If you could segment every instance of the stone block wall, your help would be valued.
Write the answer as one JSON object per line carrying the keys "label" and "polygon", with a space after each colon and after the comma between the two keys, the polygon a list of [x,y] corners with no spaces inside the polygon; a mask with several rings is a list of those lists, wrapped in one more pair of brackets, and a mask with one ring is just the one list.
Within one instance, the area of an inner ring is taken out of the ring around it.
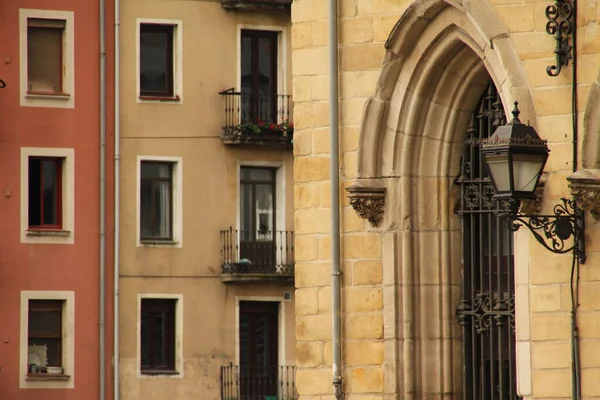
{"label": "stone block wall", "polygon": [[[405,160],[392,160],[391,146],[404,146],[385,138],[411,136],[409,131],[385,136],[393,115],[380,125],[369,119],[369,100],[408,83],[402,81],[404,75],[393,76],[394,63],[405,66],[422,57],[417,48],[406,60],[386,53],[385,44],[398,21],[411,13],[418,17],[403,19],[407,24],[428,24],[428,18],[449,26],[471,23],[475,28],[468,46],[478,55],[501,92],[506,107],[514,100],[523,101],[522,121],[531,123],[549,144],[551,154],[546,169],[548,176],[543,202],[543,212],[549,213],[560,198],[569,195],[566,178],[572,171],[572,66],[567,67],[558,77],[549,77],[544,70],[554,62],[555,40],[545,32],[545,8],[551,3],[532,0],[425,1],[383,0],[339,0],[340,163],[342,211],[342,254],[343,288],[342,297],[344,389],[348,399],[376,399],[442,396],[461,392],[446,381],[460,382],[460,357],[448,368],[443,358],[429,357],[425,341],[416,352],[405,333],[424,318],[447,320],[451,330],[459,330],[454,316],[445,311],[424,313],[426,302],[412,308],[416,316],[407,315],[403,302],[406,295],[402,273],[410,269],[411,257],[424,261],[435,239],[424,237],[429,216],[433,225],[444,225],[439,219],[454,218],[448,210],[439,211],[440,205],[449,202],[453,179],[459,171],[433,179],[435,190],[427,190],[423,179],[412,196],[424,225],[419,228],[406,222],[412,216],[403,214],[402,189],[412,184],[409,176],[403,176],[400,167],[390,167],[391,174],[373,173],[367,165],[378,165],[379,171]],[[327,0],[294,0],[292,11],[292,59],[295,135],[294,152],[295,156],[296,300],[297,382],[301,399],[331,399],[331,279],[328,88]],[[570,294],[571,256],[548,253],[523,229],[516,236],[517,346],[519,393],[528,398],[565,398],[571,396],[571,361]],[[580,1],[577,20],[579,154],[578,167],[597,167],[598,127],[595,114],[600,114],[598,79],[600,68],[600,7],[593,0]],[[583,397],[600,397],[600,226],[589,215],[586,233],[588,262],[581,267],[578,308]],[[369,177],[382,180],[387,188],[385,220],[380,229],[359,218],[348,204],[344,188]],[[426,396],[411,386],[423,378],[409,378],[412,362],[421,371],[433,371],[427,378],[440,381],[446,393]],[[419,112],[420,102],[394,103],[395,95],[385,105],[391,114]],[[411,36],[411,28],[399,26],[400,36],[391,39],[390,52],[420,38]],[[409,258],[404,239],[409,232],[418,232],[424,238],[418,249]],[[455,20],[439,21],[453,14],[431,12],[445,4],[467,22]],[[368,151],[367,133],[371,129],[380,140],[378,152]],[[436,351],[450,351],[441,338]],[[416,286],[425,294],[424,284],[417,279]],[[432,301],[450,298],[435,294]],[[428,174],[423,170],[413,171],[415,176]],[[424,150],[415,148],[415,158]],[[436,258],[432,264],[447,262]],[[414,354],[425,357],[415,361]],[[449,304],[453,311],[458,304]]]}

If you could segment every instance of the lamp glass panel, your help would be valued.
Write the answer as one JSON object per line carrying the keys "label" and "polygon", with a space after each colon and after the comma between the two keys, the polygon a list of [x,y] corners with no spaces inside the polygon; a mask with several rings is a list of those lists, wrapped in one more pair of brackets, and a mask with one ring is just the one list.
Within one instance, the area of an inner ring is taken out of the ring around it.
{"label": "lamp glass panel", "polygon": [[485,155],[485,160],[489,169],[492,180],[496,187],[496,192],[509,192],[511,188],[510,185],[510,175],[508,154],[502,154],[498,155]]}
{"label": "lamp glass panel", "polygon": [[544,165],[546,154],[534,155],[513,154],[514,191],[531,192],[535,191],[535,187]]}

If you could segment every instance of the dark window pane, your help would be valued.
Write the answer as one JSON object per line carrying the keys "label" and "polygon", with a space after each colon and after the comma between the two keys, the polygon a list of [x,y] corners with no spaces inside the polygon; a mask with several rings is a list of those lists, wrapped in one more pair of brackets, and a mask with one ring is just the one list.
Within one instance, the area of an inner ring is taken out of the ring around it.
{"label": "dark window pane", "polygon": [[175,312],[176,300],[152,299],[142,299],[140,343],[141,349],[141,366],[142,370],[173,370],[175,363]]}
{"label": "dark window pane", "polygon": [[40,158],[32,157],[28,159],[29,177],[28,187],[29,191],[28,199],[29,219],[29,226],[34,227],[43,227],[60,228],[61,223],[60,219],[61,197],[60,189],[61,177],[61,169],[62,159],[54,158]]}
{"label": "dark window pane", "polygon": [[273,60],[274,54],[272,54],[273,48],[273,40],[272,36],[267,38],[258,38],[258,75],[259,93],[267,95],[273,94],[273,89],[275,86],[274,78],[275,80],[273,64],[275,60]]}
{"label": "dark window pane", "polygon": [[149,326],[149,314],[146,312],[142,312],[141,317],[141,335],[140,333],[141,339],[141,367],[150,367],[150,338],[148,324]]}
{"label": "dark window pane", "polygon": [[242,91],[250,91],[252,86],[252,39],[249,37],[242,37],[241,50],[241,87]]}
{"label": "dark window pane", "polygon": [[241,179],[245,181],[250,181],[248,180],[257,181],[274,181],[274,170],[267,168],[251,168],[245,167],[241,169]]}
{"label": "dark window pane", "polygon": [[140,31],[140,82],[141,94],[152,95],[173,96],[173,91],[172,85],[173,57],[172,49],[173,43],[173,26],[146,24],[141,26]]}
{"label": "dark window pane", "polygon": [[43,225],[57,225],[57,213],[58,209],[57,204],[57,164],[55,160],[44,160],[42,163],[43,185]]}
{"label": "dark window pane", "polygon": [[276,106],[277,82],[277,47],[278,33],[271,31],[249,30],[242,30],[241,37],[241,63],[240,67],[241,73],[241,110],[242,120],[256,122],[260,119],[268,123],[273,122],[277,123],[276,119]]}
{"label": "dark window pane", "polygon": [[28,197],[29,221],[29,226],[37,226],[41,225],[41,207],[42,203],[41,194],[41,182],[42,178],[41,169],[41,159],[29,158],[29,163],[28,167],[29,173],[29,180],[28,185],[29,193]]}
{"label": "dark window pane", "polygon": [[165,325],[164,327],[165,321],[164,314],[159,312],[154,315],[155,320],[154,323],[155,347],[154,349],[155,359],[155,366],[160,367],[165,366]]}
{"label": "dark window pane", "polygon": [[48,337],[53,336],[60,336],[62,320],[61,311],[31,311],[29,315],[29,330],[30,334]]}

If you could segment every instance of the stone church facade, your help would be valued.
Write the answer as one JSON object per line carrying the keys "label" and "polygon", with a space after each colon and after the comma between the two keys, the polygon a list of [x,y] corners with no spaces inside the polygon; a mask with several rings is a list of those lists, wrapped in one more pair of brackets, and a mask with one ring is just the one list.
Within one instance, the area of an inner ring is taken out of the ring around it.
{"label": "stone church facade", "polygon": [[[556,39],[547,33],[546,8],[554,3],[529,0],[417,0],[339,0],[339,62],[341,242],[342,296],[342,388],[347,399],[486,399],[600,397],[600,225],[595,221],[599,162],[600,98],[600,7],[592,0],[579,1],[576,12],[577,39],[574,50],[577,71],[574,75],[572,59],[555,78],[547,73],[547,67],[555,64]],[[332,399],[332,352],[331,223],[327,19],[326,0],[295,0],[292,7],[292,61],[295,132],[296,330],[297,389],[302,400]],[[478,143],[507,121],[516,100],[522,121],[534,127],[550,148],[539,204],[529,204],[528,214],[553,214],[555,205],[575,194],[585,212],[586,261],[580,266],[569,252],[557,255],[541,246],[526,227],[513,234],[499,217],[478,153]],[[362,219],[351,206],[348,193],[357,207],[383,203],[380,215],[363,210]]]}

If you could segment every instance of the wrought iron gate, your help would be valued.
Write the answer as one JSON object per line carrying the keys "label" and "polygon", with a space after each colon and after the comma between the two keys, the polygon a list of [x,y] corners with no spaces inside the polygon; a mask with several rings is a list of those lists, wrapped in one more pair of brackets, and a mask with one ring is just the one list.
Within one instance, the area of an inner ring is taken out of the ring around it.
{"label": "wrought iron gate", "polygon": [[512,233],[503,219],[498,217],[498,210],[505,205],[492,199],[494,189],[480,157],[480,141],[492,135],[495,129],[506,122],[503,107],[494,84],[490,82],[473,115],[464,146],[460,177],[457,181],[461,189],[460,203],[457,212],[462,218],[463,236],[463,266],[462,299],[457,310],[458,319],[463,329],[463,357],[464,369],[463,388],[465,400],[512,400],[517,398],[516,388],[514,314],[514,270]]}

